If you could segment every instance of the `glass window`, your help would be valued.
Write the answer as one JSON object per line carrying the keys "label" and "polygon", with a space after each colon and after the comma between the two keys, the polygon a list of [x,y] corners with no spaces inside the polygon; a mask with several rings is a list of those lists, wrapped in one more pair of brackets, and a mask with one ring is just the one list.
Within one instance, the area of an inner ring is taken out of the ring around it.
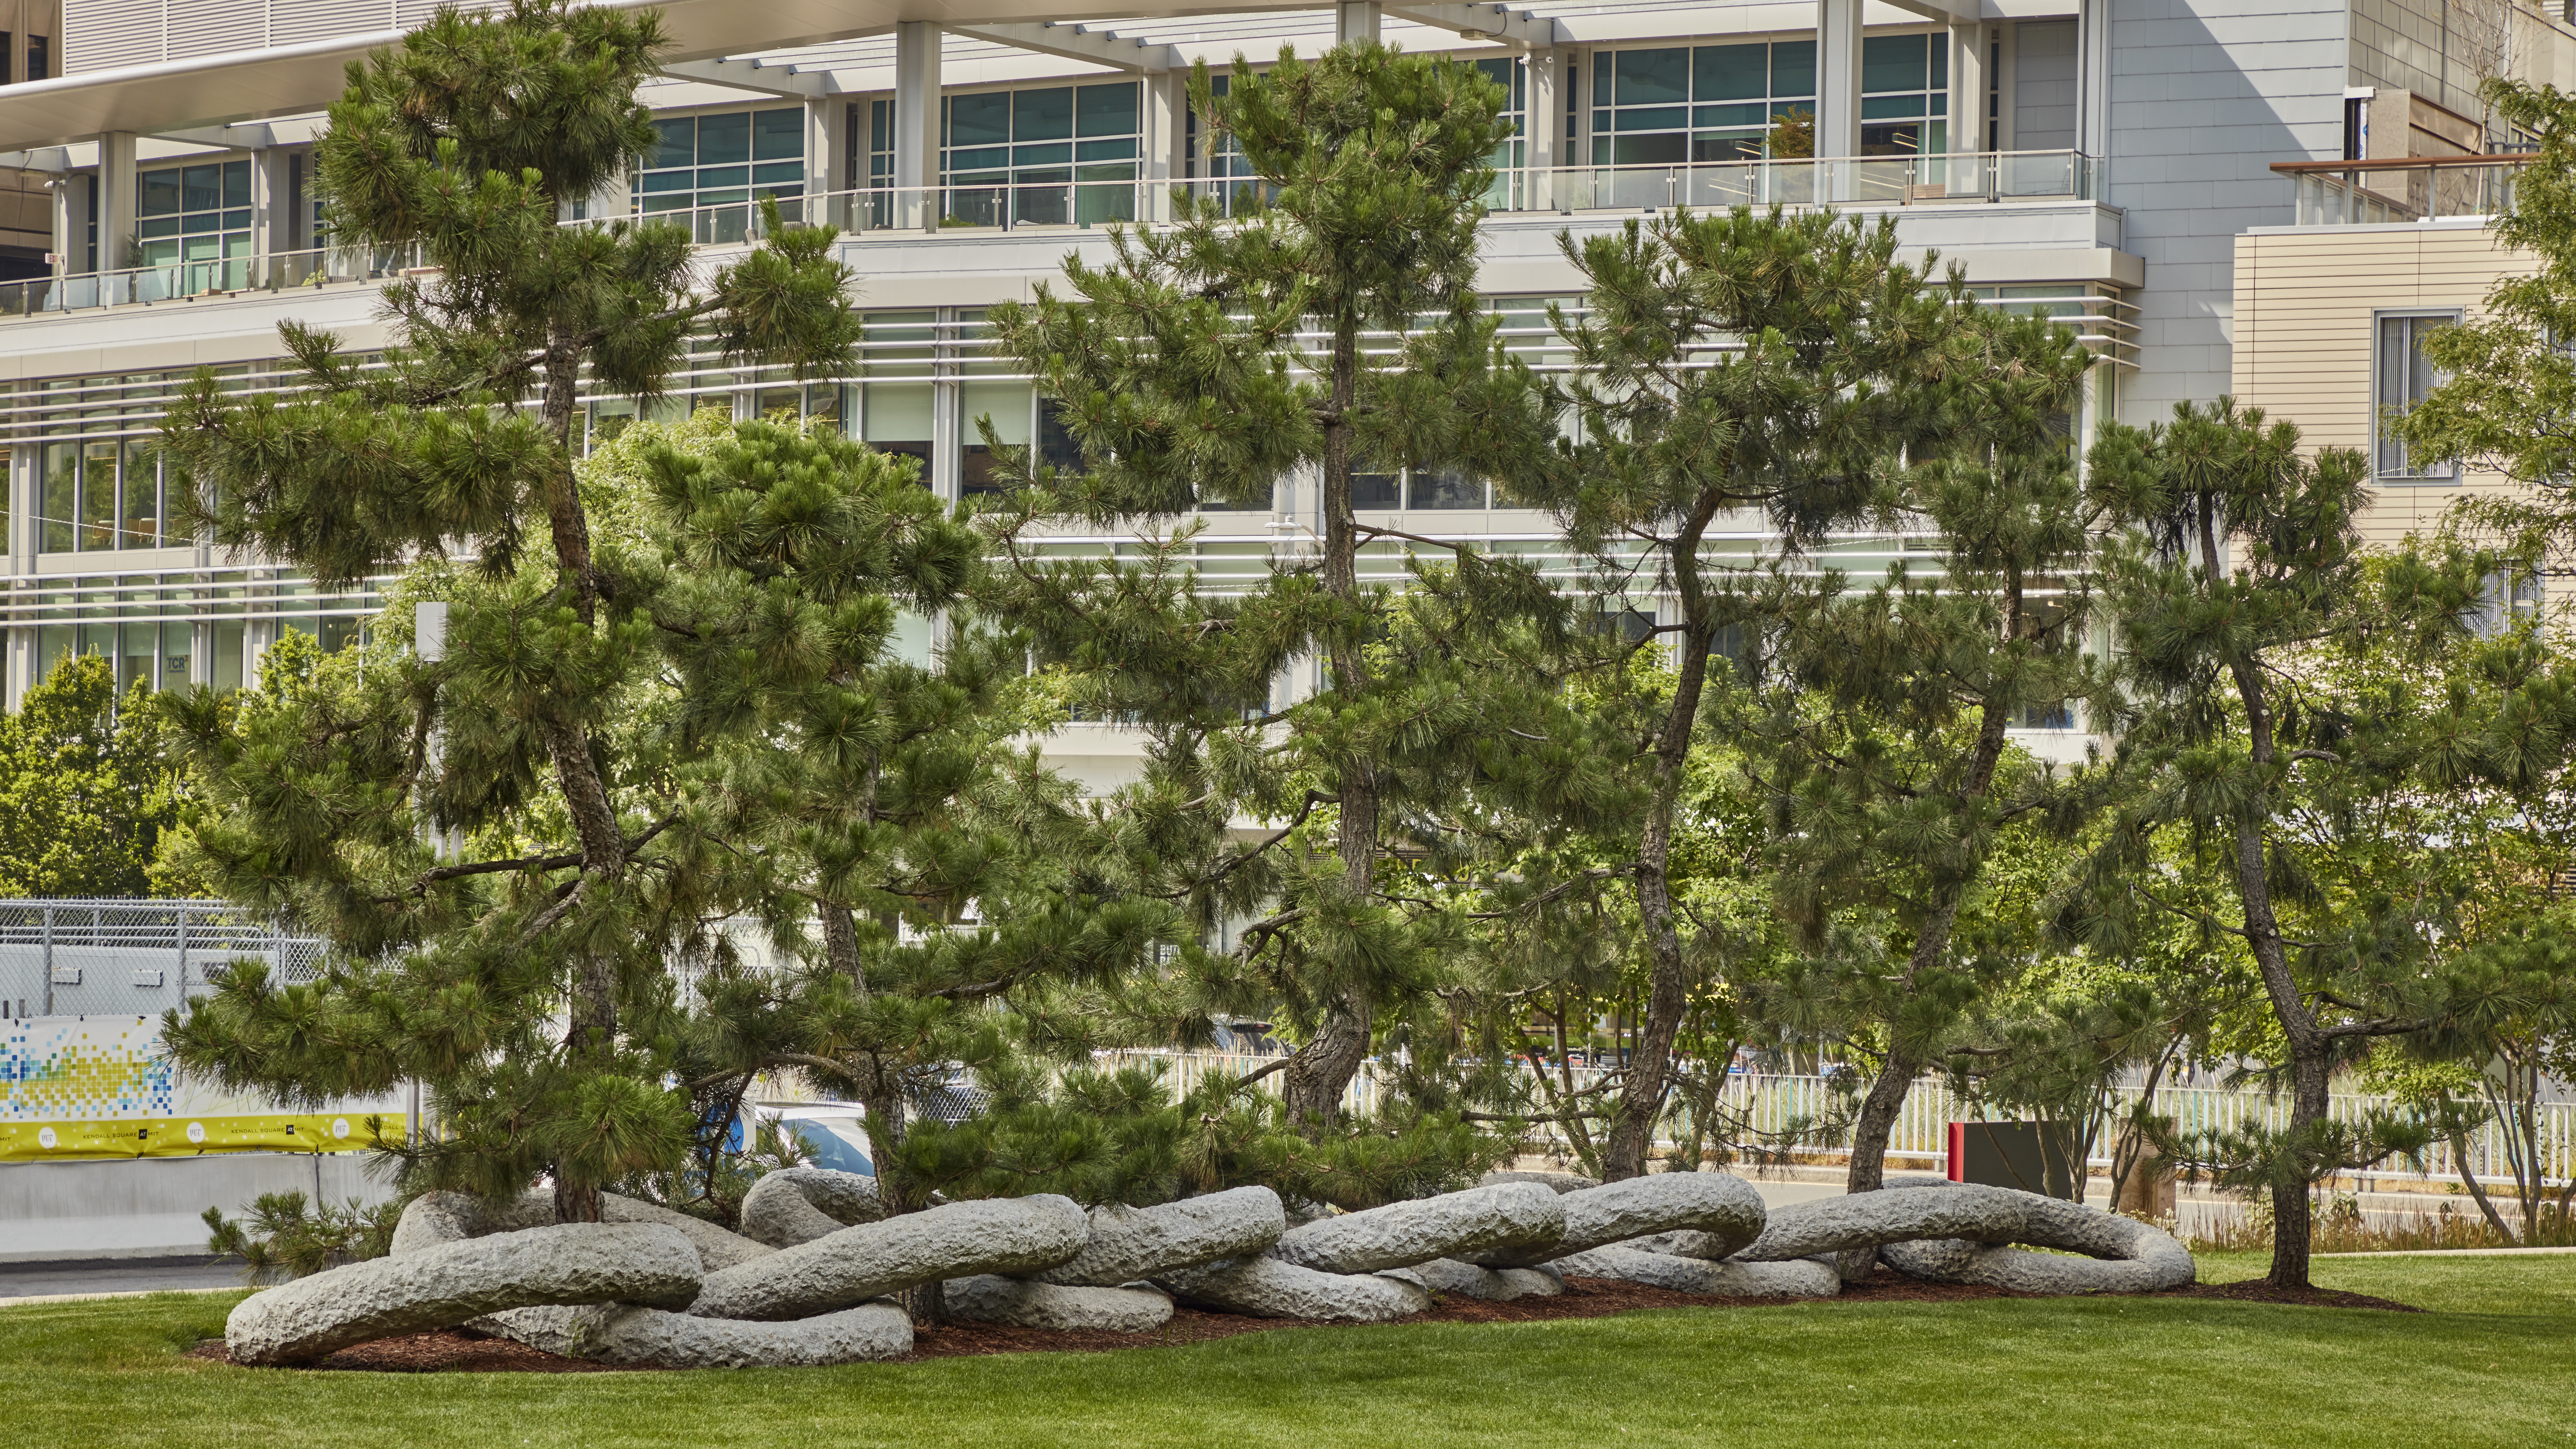
{"label": "glass window", "polygon": [[1084,468],[1079,441],[1062,418],[1062,403],[1054,399],[1040,399],[1037,408],[1036,443],[1040,467],[1052,467],[1065,473],[1082,473]]}
{"label": "glass window", "polygon": [[750,238],[761,197],[775,198],[786,222],[802,221],[806,116],[801,107],[709,114],[656,120],[659,140],[631,181],[630,202],[638,215],[686,212],[696,241],[708,244],[738,243]]}
{"label": "glass window", "polygon": [[138,285],[146,301],[240,289],[249,286],[251,162],[242,160],[153,169],[137,173],[137,249],[133,255],[115,258],[119,266],[146,270]]}
{"label": "glass window", "polygon": [[1019,142],[1059,140],[1069,140],[1073,133],[1074,96],[1072,86],[1019,91],[1012,94],[1012,140]]}
{"label": "glass window", "polygon": [[1445,468],[1432,469],[1416,468],[1411,471],[1411,506],[1415,509],[1447,510],[1482,509],[1485,505],[1485,492],[1482,480],[1455,469]]}
{"label": "glass window", "polygon": [[210,682],[217,690],[237,690],[242,687],[244,674],[244,623],[219,621],[212,627],[214,647]]}
{"label": "glass window", "polygon": [[1402,505],[1401,487],[1402,477],[1400,470],[1386,469],[1376,464],[1361,464],[1351,473],[1352,506],[1356,509],[1400,509]]}
{"label": "glass window", "polygon": [[[1759,159],[1768,154],[1772,127],[1784,117],[1812,112],[1816,70],[1814,41],[1802,40],[1595,52],[1592,164],[1646,168]],[[1669,200],[1662,182],[1649,175],[1634,196],[1626,194],[1624,181],[1612,183],[1617,204]]]}
{"label": "glass window", "polygon": [[697,162],[701,165],[743,163],[749,160],[750,112],[728,113],[698,117],[697,146]]}
{"label": "glass window", "polygon": [[95,441],[82,444],[81,490],[78,510],[80,551],[109,551],[115,547],[116,521],[116,485],[118,446],[114,441]]}
{"label": "glass window", "polygon": [[[933,443],[933,384],[926,382],[869,382],[862,387],[862,439],[877,451],[915,458],[920,465],[918,480],[927,486],[937,486],[937,471]],[[870,318],[872,331],[878,318]]]}
{"label": "glass window", "polygon": [[2425,339],[2457,322],[2454,314],[2426,316],[2382,316],[2378,322],[2375,410],[2380,419],[2376,468],[2381,477],[2451,480],[2457,472],[2451,460],[2417,460],[2389,427],[2442,381],[2423,351]]}
{"label": "glass window", "polygon": [[805,118],[800,110],[781,109],[753,113],[752,159],[756,161],[795,161],[801,164],[805,153],[803,126]]}
{"label": "glass window", "polygon": [[1946,96],[1947,43],[1932,35],[1920,33],[1864,37],[1862,58],[1861,155],[1892,156],[1939,154],[1947,151]]}
{"label": "glass window", "polygon": [[1761,100],[1769,96],[1768,46],[1757,43],[1752,44],[1698,47],[1694,55],[1693,100]]}
{"label": "glass window", "polygon": [[943,101],[944,222],[951,226],[1090,225],[1134,219],[1141,135],[1138,86],[1132,81],[1096,85],[1047,87],[954,95]]}
{"label": "glass window", "polygon": [[1896,91],[1923,91],[1928,83],[1926,35],[1918,34],[1869,36],[1863,39],[1862,88],[1865,95]]}
{"label": "glass window", "polygon": [[79,468],[79,443],[59,442],[45,444],[39,505],[41,524],[39,551],[49,553],[74,552]]}
{"label": "glass window", "polygon": [[129,440],[123,447],[123,505],[118,546],[125,548],[151,548],[162,546],[158,460],[150,456],[150,444],[144,439]]}
{"label": "glass window", "polygon": [[1079,87],[1076,98],[1076,134],[1081,137],[1130,136],[1140,131],[1138,89],[1134,82]]}
{"label": "glass window", "polygon": [[658,143],[646,158],[645,165],[651,168],[684,167],[695,163],[695,118],[681,117],[655,120]]}
{"label": "glass window", "polygon": [[960,479],[964,494],[1000,492],[1002,487],[994,475],[996,461],[992,448],[984,443],[979,420],[989,418],[996,438],[1004,446],[1025,447],[1029,441],[1033,404],[1031,387],[1026,383],[990,381],[967,381],[960,386],[960,403],[964,422]]}

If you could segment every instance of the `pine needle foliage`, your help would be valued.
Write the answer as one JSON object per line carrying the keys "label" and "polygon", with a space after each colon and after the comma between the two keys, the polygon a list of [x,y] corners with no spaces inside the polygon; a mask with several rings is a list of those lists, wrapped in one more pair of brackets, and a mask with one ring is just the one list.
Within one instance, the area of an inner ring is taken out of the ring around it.
{"label": "pine needle foliage", "polygon": [[2315,1183],[2423,1145],[2425,1124],[2388,1114],[2349,1124],[2327,1116],[2330,1077],[2379,1042],[2443,1032],[2508,998],[2522,983],[2437,946],[2457,929],[2458,894],[2424,872],[2396,868],[2346,887],[2334,878],[2350,853],[2369,847],[2377,800],[2448,787],[2439,732],[2423,729],[2402,680],[2346,687],[2328,664],[2372,648],[2419,662],[2454,644],[2475,614],[2493,558],[2451,546],[2414,547],[2366,564],[2357,530],[2369,464],[2353,450],[2301,451],[2297,429],[2225,400],[2178,407],[2170,423],[2143,430],[2107,423],[2091,454],[2091,484],[2120,535],[2105,552],[2103,572],[2127,705],[2118,763],[2132,781],[2066,917],[2076,940],[2113,956],[2161,917],[2182,909],[2153,851],[2173,837],[2230,883],[2233,912],[2195,911],[2204,930],[2243,941],[2280,1035],[2266,1078],[2290,1097],[2291,1116],[2279,1132],[2212,1135],[2165,1144],[2176,1157],[2241,1189],[2268,1193],[2276,1228],[2271,1282],[2307,1286]]}
{"label": "pine needle foliage", "polygon": [[[1100,809],[1138,892],[1185,903],[1199,933],[1173,965],[1202,1008],[1272,1018],[1301,1045],[1285,1069],[1286,1121],[1323,1136],[1363,1058],[1429,998],[1468,925],[1442,883],[1476,849],[1457,812],[1467,792],[1517,790],[1539,772],[1499,722],[1533,706],[1543,683],[1493,669],[1525,639],[1563,632],[1567,611],[1535,572],[1514,562],[1360,525],[1353,478],[1454,468],[1479,481],[1545,438],[1535,389],[1474,293],[1477,230],[1493,172],[1485,159],[1506,135],[1499,90],[1467,65],[1360,43],[1256,73],[1240,59],[1223,91],[1202,66],[1190,84],[1205,136],[1238,149],[1252,177],[1227,195],[1176,195],[1173,226],[1112,235],[1107,264],[1066,259],[1065,288],[992,314],[1003,344],[1031,367],[1083,451],[1080,469],[1031,468],[1026,450],[1002,450],[1012,491],[983,521],[1009,566],[997,571],[991,611],[1022,629],[1081,715],[1129,723],[1149,738],[1145,777]],[[1269,507],[1278,488],[1312,508],[1312,530],[1272,554],[1272,571],[1225,591],[1193,568],[1193,506]],[[1380,539],[1442,550],[1441,562],[1412,565],[1418,606],[1360,579],[1362,549]],[[1049,554],[1045,536],[1065,525],[1135,535],[1136,551],[1118,560]],[[1246,921],[1231,952],[1208,949],[1225,923]],[[1230,832],[1245,819],[1265,823],[1249,841]]]}
{"label": "pine needle foliage", "polygon": [[[355,63],[317,151],[334,245],[415,252],[429,270],[383,291],[394,344],[372,360],[295,323],[280,330],[306,386],[242,399],[202,373],[173,404],[163,442],[203,486],[195,523],[220,546],[257,548],[334,585],[466,550],[446,658],[382,656],[357,669],[330,669],[234,726],[211,698],[179,705],[179,727],[217,783],[195,842],[225,893],[329,935],[345,957],[320,983],[288,985],[241,965],[166,1040],[187,1070],[294,1099],[383,1090],[406,1076],[431,1084],[447,1136],[410,1152],[407,1184],[511,1192],[545,1173],[567,1220],[596,1220],[601,1185],[677,1163],[699,1128],[688,1098],[661,1085],[690,1030],[665,967],[721,906],[693,871],[668,749],[686,735],[618,734],[654,689],[656,628],[638,561],[598,548],[574,471],[578,384],[650,397],[704,332],[740,362],[840,369],[858,328],[829,230],[771,226],[768,242],[702,280],[685,229],[665,224],[561,224],[560,218],[640,155],[654,134],[636,92],[666,42],[656,14],[517,0],[503,12],[441,11],[402,45]],[[496,848],[444,864],[430,844],[453,831]]]}
{"label": "pine needle foliage", "polygon": [[1846,1046],[1877,1057],[1854,1127],[1849,1190],[1878,1188],[1888,1139],[1911,1083],[1942,1060],[1947,1040],[1989,985],[2020,971],[2040,941],[2008,928],[2016,914],[2036,927],[2037,914],[1969,906],[1989,890],[1988,866],[2006,832],[2074,829],[2099,795],[2089,782],[2070,783],[2009,745],[2007,731],[2037,713],[2079,708],[2098,688],[2088,656],[2093,513],[2078,488],[2070,425],[2092,357],[2065,327],[1954,301],[1948,339],[1924,373],[1934,410],[1891,494],[1907,526],[1935,537],[1921,563],[1903,558],[1866,591],[1831,571],[1794,595],[1777,638],[1778,679],[1746,726],[1746,747],[1774,815],[1774,906],[1809,949],[1802,1009],[1832,1023]]}
{"label": "pine needle foliage", "polygon": [[1669,592],[1678,623],[1622,643],[1632,650],[1674,635],[1673,671],[1586,668],[1605,797],[1622,791],[1639,803],[1605,842],[1590,888],[1630,891],[1647,962],[1641,1031],[1603,1143],[1602,1171],[1613,1178],[1639,1175],[1673,1083],[1675,1040],[1696,999],[1704,1001],[1717,948],[1675,906],[1671,863],[1686,775],[1729,663],[1721,642],[1761,638],[1779,597],[1758,560],[1720,555],[1711,536],[1723,518],[1762,515],[1792,554],[1818,544],[1833,527],[1883,505],[1905,441],[1925,426],[1920,389],[1951,320],[1948,300],[1898,251],[1892,224],[1774,210],[1669,216],[1560,246],[1585,276],[1591,312],[1578,321],[1555,309],[1552,321],[1573,354],[1572,378],[1554,390],[1550,414],[1579,418],[1579,433],[1558,449],[1520,449],[1507,482],[1519,501],[1553,511],[1573,546],[1592,558],[1604,599]]}

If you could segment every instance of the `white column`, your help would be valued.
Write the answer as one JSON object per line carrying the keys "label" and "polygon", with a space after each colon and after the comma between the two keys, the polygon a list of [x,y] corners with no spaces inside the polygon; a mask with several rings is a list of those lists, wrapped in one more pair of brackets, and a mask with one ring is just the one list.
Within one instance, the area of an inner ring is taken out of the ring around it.
{"label": "white column", "polygon": [[2097,158],[2106,156],[2109,148],[2108,126],[2109,78],[2107,57],[2111,15],[2107,0],[2081,0],[2078,16],[2078,109],[2076,149]]}
{"label": "white column", "polygon": [[807,223],[844,225],[844,218],[821,198],[853,188],[850,148],[849,102],[839,97],[809,100],[805,102],[806,124],[804,193],[808,201],[803,213]]}
{"label": "white column", "polygon": [[99,256],[94,269],[102,271],[119,270],[138,263],[140,259],[126,256],[126,240],[136,232],[137,185],[136,138],[133,133],[106,133],[99,138]]}
{"label": "white column", "polygon": [[1528,51],[1526,69],[1526,108],[1523,119],[1527,176],[1521,206],[1530,211],[1554,210],[1553,169],[1565,164],[1563,72],[1573,52],[1552,48]]}
{"label": "white column", "polygon": [[1988,40],[1983,23],[1948,26],[1949,59],[1948,152],[1969,153],[1992,149],[1984,134],[1987,103]]}
{"label": "white column", "polygon": [[252,252],[259,260],[249,282],[254,286],[271,284],[269,258],[294,250],[295,220],[290,213],[289,154],[271,147],[251,152],[252,214]]}
{"label": "white column", "polygon": [[1143,222],[1169,221],[1171,215],[1170,188],[1185,176],[1183,151],[1186,132],[1186,75],[1179,72],[1148,73],[1139,77],[1140,91],[1141,156],[1139,170],[1142,185],[1137,218]]}
{"label": "white column", "polygon": [[53,205],[54,238],[52,250],[54,258],[53,271],[56,276],[68,275],[87,269],[84,258],[75,254],[82,245],[86,199],[91,178],[80,173],[58,173],[48,185]]}
{"label": "white column", "polygon": [[[1860,77],[1863,0],[1817,0],[1818,71],[1815,153],[1818,158],[1846,158],[1859,151]],[[1832,199],[1821,193],[1818,200]]]}
{"label": "white column", "polygon": [[1381,38],[1382,12],[1380,5],[1373,0],[1341,0],[1336,6],[1337,33],[1335,42],[1342,44],[1364,40],[1374,42]]}
{"label": "white column", "polygon": [[940,69],[941,31],[931,22],[898,22],[897,35],[895,118],[896,144],[895,155],[896,225],[935,232],[941,219],[937,201],[926,194],[940,185]]}

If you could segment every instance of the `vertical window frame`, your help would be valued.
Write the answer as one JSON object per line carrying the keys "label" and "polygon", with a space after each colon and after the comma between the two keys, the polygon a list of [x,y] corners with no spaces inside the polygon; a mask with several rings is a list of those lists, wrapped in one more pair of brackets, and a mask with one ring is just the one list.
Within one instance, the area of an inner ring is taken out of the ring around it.
{"label": "vertical window frame", "polygon": [[[2372,432],[2371,449],[2372,476],[2375,482],[2411,486],[2446,486],[2459,484],[2463,472],[2457,459],[2440,460],[2428,467],[2418,467],[2406,454],[2405,445],[2389,434],[2391,416],[2410,411],[2428,388],[2440,385],[2441,378],[2426,376],[2419,387],[2413,366],[2399,382],[2406,396],[2393,402],[2387,395],[2390,373],[2389,337],[2391,323],[2457,325],[2464,319],[2461,308],[2414,307],[2376,309],[2371,313],[2368,388]],[[2422,334],[2437,329],[2407,326],[2405,345],[2410,357],[2420,356]]]}

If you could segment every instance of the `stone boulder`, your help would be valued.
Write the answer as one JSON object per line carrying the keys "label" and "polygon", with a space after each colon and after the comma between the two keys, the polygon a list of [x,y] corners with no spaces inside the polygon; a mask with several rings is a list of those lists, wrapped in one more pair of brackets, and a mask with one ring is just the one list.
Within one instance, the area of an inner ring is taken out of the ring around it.
{"label": "stone boulder", "polygon": [[1758,1238],[1734,1256],[1745,1262],[1774,1262],[1914,1240],[1959,1238],[2000,1244],[2016,1240],[2024,1229],[2027,1202],[2049,1200],[2003,1188],[1953,1184],[1942,1187],[1902,1187],[1788,1204],[1772,1210]]}
{"label": "stone boulder", "polygon": [[1549,1267],[1490,1269],[1453,1259],[1443,1258],[1401,1269],[1387,1270],[1383,1276],[1423,1287],[1429,1291],[1493,1301],[1509,1301],[1525,1296],[1557,1296],[1564,1291],[1563,1279]]}
{"label": "stone boulder", "polygon": [[1837,1296],[1841,1287],[1840,1273],[1829,1263],[1808,1259],[1780,1262],[1711,1261],[1612,1245],[1555,1260],[1548,1266],[1570,1277],[1596,1277],[1635,1282],[1678,1292],[1744,1298],[1809,1298]]}
{"label": "stone boulder", "polygon": [[1291,1227],[1267,1253],[1274,1260],[1329,1273],[1356,1274],[1405,1267],[1442,1257],[1475,1258],[1498,1248],[1537,1253],[1536,1262],[1550,1257],[1566,1226],[1566,1203],[1576,1195],[1562,1196],[1540,1184],[1512,1183],[1390,1204]]}
{"label": "stone boulder", "polygon": [[799,1246],[846,1227],[881,1220],[885,1214],[875,1178],[831,1169],[796,1167],[769,1172],[756,1182],[743,1201],[740,1216],[742,1236],[777,1249]]}
{"label": "stone boulder", "polygon": [[1686,1172],[1649,1175],[1563,1194],[1565,1227],[1553,1248],[1528,1246],[1465,1254],[1470,1261],[1489,1267],[1523,1266],[1653,1234],[1686,1231],[1702,1233],[1700,1256],[1722,1258],[1761,1234],[1767,1216],[1758,1192],[1742,1179],[1723,1173]]}
{"label": "stone boulder", "polygon": [[1547,1186],[1561,1194],[1585,1190],[1601,1186],[1600,1180],[1569,1172],[1497,1170],[1488,1172],[1476,1183],[1480,1188],[1519,1182],[1529,1182]]}
{"label": "stone boulder", "polygon": [[948,1314],[964,1319],[1046,1329],[1080,1331],[1145,1332],[1162,1326],[1172,1317],[1172,1299],[1150,1288],[1071,1286],[992,1275],[982,1275],[948,1281],[942,1300]]}
{"label": "stone boulder", "polygon": [[900,1357],[912,1350],[914,1334],[908,1314],[897,1304],[874,1302],[832,1313],[785,1322],[712,1319],[624,1304],[577,1307],[552,1306],[515,1309],[476,1320],[471,1327],[551,1352],[620,1366],[674,1369],[786,1367],[816,1367]]}
{"label": "stone boulder", "polygon": [[541,1227],[439,1244],[407,1254],[355,1263],[273,1287],[243,1300],[232,1312],[226,1325],[226,1344],[234,1362],[255,1365],[309,1361],[348,1346],[384,1337],[451,1327],[496,1311],[536,1305],[626,1302],[657,1306],[684,1306],[700,1291],[702,1272],[697,1251],[681,1232],[662,1224],[573,1224]]}
{"label": "stone boulder", "polygon": [[2080,1258],[2030,1252],[1963,1237],[1886,1243],[1879,1254],[1901,1273],[1933,1281],[1980,1284],[2036,1293],[2058,1294],[2155,1292],[2187,1285],[2197,1278],[2193,1256],[2175,1239],[2155,1226],[2094,1208],[2033,1194],[2017,1193],[2024,1220],[2011,1241],[2088,1255]]}
{"label": "stone boulder", "polygon": [[1025,1276],[1074,1259],[1088,1241],[1088,1221],[1071,1199],[1049,1194],[1030,1197],[959,1202],[846,1229],[706,1277],[703,1290],[687,1310],[702,1317],[783,1320],[831,1312],[934,1280],[994,1273]]}
{"label": "stone boulder", "polygon": [[1113,1287],[1153,1277],[1158,1273],[1261,1252],[1276,1243],[1288,1227],[1278,1194],[1266,1187],[1252,1185],[1141,1209],[1117,1205],[1098,1206],[1089,1213],[1089,1241],[1078,1256],[1063,1265],[1032,1275],[1039,1282],[1068,1286]]}
{"label": "stone boulder", "polygon": [[1419,1285],[1369,1273],[1347,1275],[1307,1269],[1269,1256],[1251,1256],[1160,1274],[1154,1282],[1182,1300],[1218,1310],[1263,1317],[1352,1322],[1379,1322],[1415,1315],[1430,1308],[1430,1294]]}
{"label": "stone boulder", "polygon": [[[427,1192],[407,1206],[392,1237],[388,1256],[401,1257],[444,1243],[555,1224],[558,1220],[552,1190],[540,1186],[500,1204],[459,1192]],[[610,1193],[601,1193],[601,1218],[605,1223],[654,1223],[672,1227],[686,1235],[698,1251],[703,1270],[713,1273],[771,1253],[774,1249],[707,1221],[647,1202]]]}

